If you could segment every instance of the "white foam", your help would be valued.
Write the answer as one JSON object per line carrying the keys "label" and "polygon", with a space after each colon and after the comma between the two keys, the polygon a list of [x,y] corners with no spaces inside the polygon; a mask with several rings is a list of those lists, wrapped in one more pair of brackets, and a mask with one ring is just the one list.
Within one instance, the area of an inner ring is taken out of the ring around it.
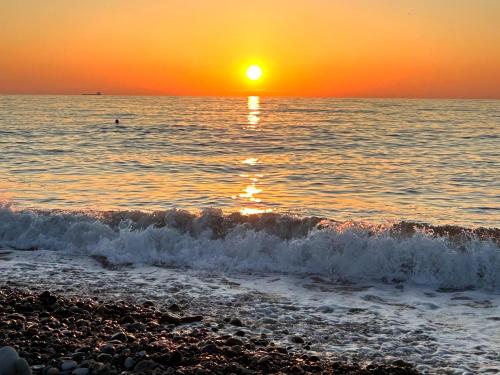
{"label": "white foam", "polygon": [[444,237],[434,237],[422,231],[408,237],[394,236],[387,230],[381,230],[375,233],[358,227],[313,229],[305,236],[286,239],[264,230],[259,231],[240,225],[233,227],[222,237],[216,237],[212,226],[203,227],[195,233],[180,230],[169,226],[138,228],[120,225],[115,228],[91,216],[71,213],[38,213],[30,211],[17,211],[5,206],[0,209],[0,246],[21,249],[37,248],[83,254],[106,256],[112,264],[132,263],[161,265],[208,270],[220,270],[232,272],[264,272],[302,274],[319,274],[331,279],[349,282],[370,281],[410,281],[414,283],[455,289],[480,288],[495,290],[500,289],[500,249],[494,242],[472,238],[458,244]]}

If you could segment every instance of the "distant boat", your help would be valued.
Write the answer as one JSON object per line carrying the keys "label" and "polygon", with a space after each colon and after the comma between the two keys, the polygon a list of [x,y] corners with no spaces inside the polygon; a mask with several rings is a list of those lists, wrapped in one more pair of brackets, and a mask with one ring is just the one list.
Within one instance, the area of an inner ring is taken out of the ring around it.
{"label": "distant boat", "polygon": [[102,95],[102,93],[98,91],[99,92],[93,93],[84,93],[80,95]]}

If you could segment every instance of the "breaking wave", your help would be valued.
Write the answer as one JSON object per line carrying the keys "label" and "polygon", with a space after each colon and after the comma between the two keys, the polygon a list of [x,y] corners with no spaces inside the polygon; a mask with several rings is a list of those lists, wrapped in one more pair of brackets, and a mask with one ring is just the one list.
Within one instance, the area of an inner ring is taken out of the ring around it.
{"label": "breaking wave", "polygon": [[106,212],[71,212],[52,210],[18,210],[4,203],[0,208],[0,249],[32,250],[43,249],[92,256],[111,266],[130,264],[148,264],[230,272],[262,272],[321,275],[334,281],[347,282],[375,281],[388,282],[407,282],[453,289],[480,288],[500,291],[500,230],[496,228],[482,228],[470,229],[453,226],[435,227],[419,223],[403,222],[377,225],[355,222],[340,222],[313,217],[303,218],[272,213],[246,216],[237,213],[223,214],[221,210],[207,209],[195,214],[175,209],[151,213],[122,211]]}

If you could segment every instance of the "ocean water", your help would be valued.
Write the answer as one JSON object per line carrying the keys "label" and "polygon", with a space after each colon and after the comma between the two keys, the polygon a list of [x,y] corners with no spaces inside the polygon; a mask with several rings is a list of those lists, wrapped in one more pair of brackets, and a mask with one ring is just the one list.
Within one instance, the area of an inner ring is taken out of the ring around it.
{"label": "ocean water", "polygon": [[500,372],[500,101],[458,100],[391,100],[268,98],[264,97],[228,98],[78,96],[0,96],[0,282],[24,286],[35,285],[67,292],[157,299],[161,301],[193,301],[200,313],[228,314],[228,306],[238,306],[238,313],[252,322],[252,332],[267,333],[274,341],[289,345],[284,329],[299,333],[312,343],[311,350],[319,354],[373,361],[404,358],[414,362],[423,373],[473,373]]}
{"label": "ocean water", "polygon": [[390,220],[412,220],[440,224],[498,227],[500,216],[500,101],[456,100],[400,100],[243,98],[72,96],[0,96],[0,197],[22,207],[70,209],[133,210],[149,211],[176,208],[195,212],[202,208],[213,207],[229,212],[240,211],[244,213],[274,212],[341,220],[351,219],[378,222]]}

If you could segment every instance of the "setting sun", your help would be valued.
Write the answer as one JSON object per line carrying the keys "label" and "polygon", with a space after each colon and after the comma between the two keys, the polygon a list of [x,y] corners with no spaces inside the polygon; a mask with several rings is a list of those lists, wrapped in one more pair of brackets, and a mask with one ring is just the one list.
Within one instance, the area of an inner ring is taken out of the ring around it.
{"label": "setting sun", "polygon": [[262,75],[262,70],[259,66],[255,65],[250,65],[246,71],[246,74],[249,79],[254,81],[260,79]]}

